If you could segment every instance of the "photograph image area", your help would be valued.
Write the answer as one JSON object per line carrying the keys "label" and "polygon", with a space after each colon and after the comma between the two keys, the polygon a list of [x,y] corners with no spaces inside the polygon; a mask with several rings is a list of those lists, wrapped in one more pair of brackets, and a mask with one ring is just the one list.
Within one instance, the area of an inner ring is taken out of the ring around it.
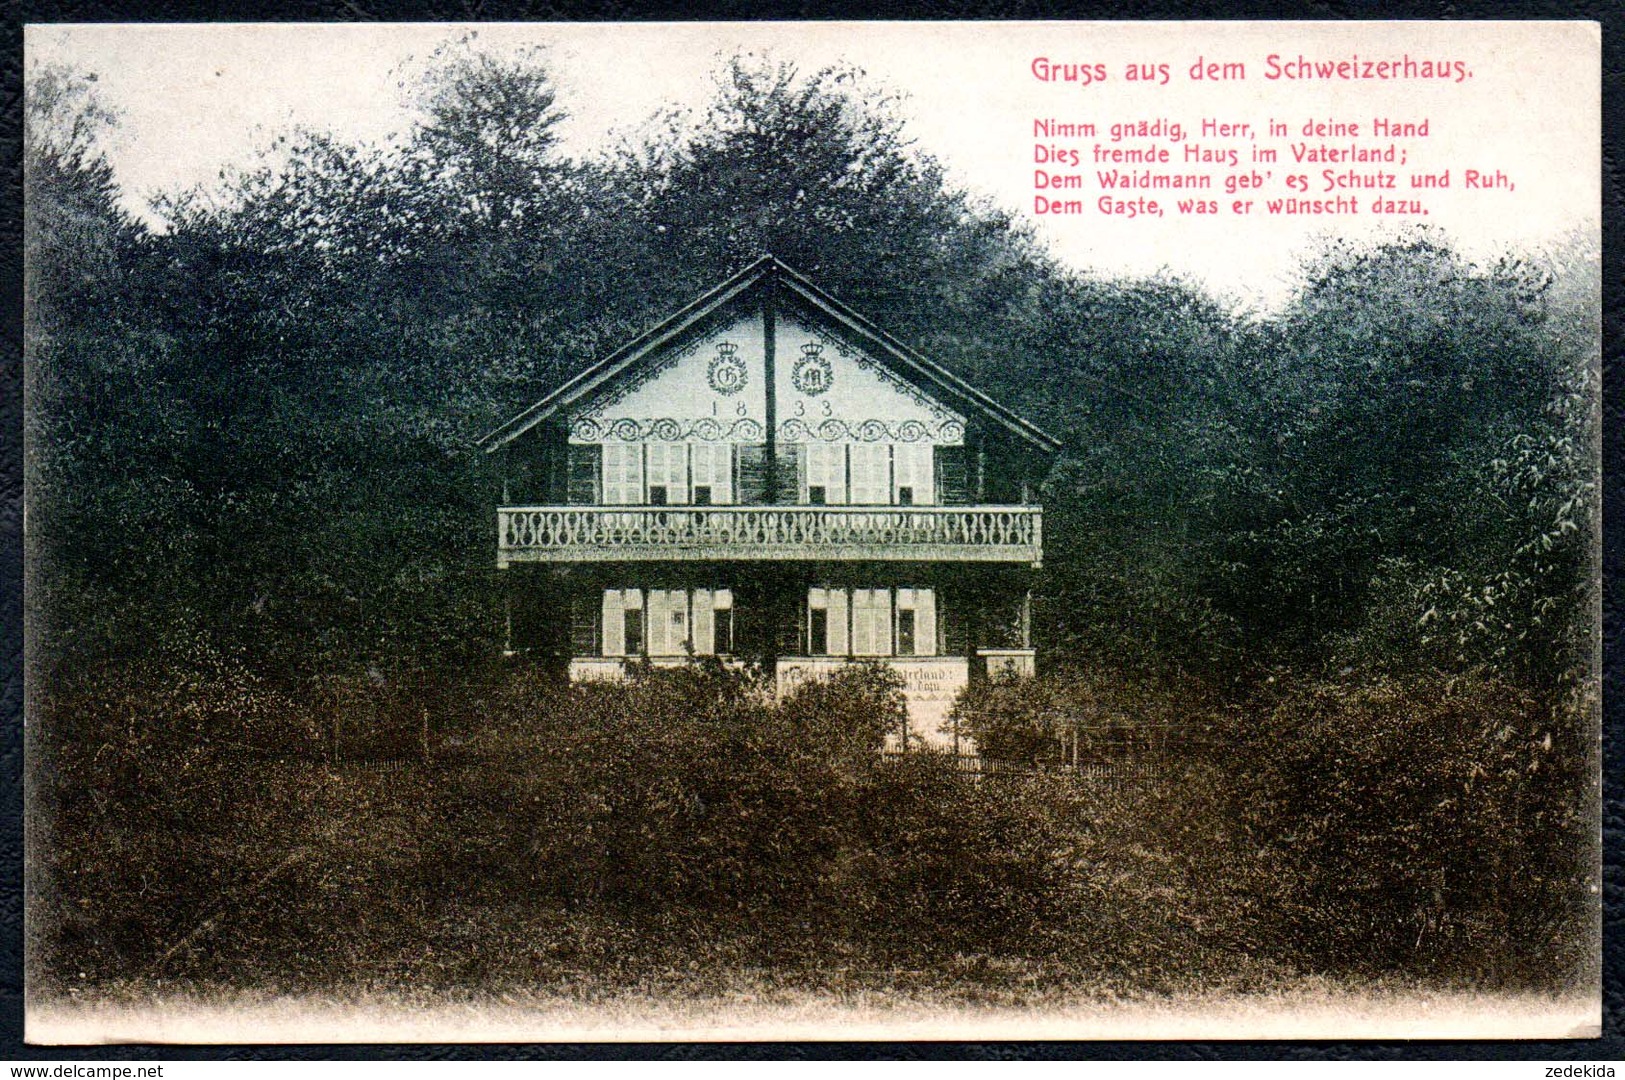
{"label": "photograph image area", "polygon": [[1600,30],[1592,23],[998,23],[35,25],[26,30],[26,1031],[34,1043],[636,1040],[1596,1037],[1600,1020]]}

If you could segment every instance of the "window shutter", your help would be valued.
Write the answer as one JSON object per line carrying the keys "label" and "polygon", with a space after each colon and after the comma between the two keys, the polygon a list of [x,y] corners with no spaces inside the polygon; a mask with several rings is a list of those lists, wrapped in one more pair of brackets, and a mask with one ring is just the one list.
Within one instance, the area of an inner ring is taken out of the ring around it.
{"label": "window shutter", "polygon": [[579,657],[599,655],[599,644],[597,634],[599,613],[590,596],[574,596],[570,606],[570,639],[571,655]]}
{"label": "window shutter", "polygon": [[603,503],[615,505],[638,505],[645,501],[643,458],[643,448],[641,444],[612,443],[602,448],[603,474]]}
{"label": "window shutter", "polygon": [[845,656],[850,653],[848,629],[847,591],[843,589],[831,589],[828,593],[828,650],[831,655]]}
{"label": "window shutter", "polygon": [[916,642],[915,655],[926,656],[934,656],[938,654],[937,643],[935,596],[933,589],[916,589],[914,593],[914,609],[916,613]]}
{"label": "window shutter", "polygon": [[808,502],[808,488],[815,486],[823,488],[825,494],[824,503],[831,505],[842,505],[847,503],[846,466],[846,446],[839,444],[813,444],[806,447],[799,488],[802,502]]}
{"label": "window shutter", "polygon": [[625,645],[622,595],[620,590],[604,590],[602,608],[603,656],[622,656],[626,654]]}
{"label": "window shutter", "polygon": [[599,481],[601,468],[602,446],[595,444],[570,444],[568,448],[566,501],[573,505],[593,505],[599,503]]}
{"label": "window shutter", "polygon": [[745,505],[764,505],[767,501],[766,444],[741,444],[736,447],[738,481],[736,488],[737,503]]}
{"label": "window shutter", "polygon": [[933,476],[933,447],[927,444],[915,443],[901,443],[893,446],[893,480],[892,503],[900,505],[904,502],[900,494],[902,489],[909,488],[913,505],[928,505],[937,502],[937,496]]}
{"label": "window shutter", "polygon": [[891,655],[895,652],[893,639],[894,617],[893,595],[890,589],[873,590],[876,606],[875,611],[876,649],[877,655]]}
{"label": "window shutter", "polygon": [[712,655],[716,653],[714,636],[715,616],[713,605],[713,595],[711,589],[695,589],[692,598],[692,626],[693,650],[696,655]]}
{"label": "window shutter", "polygon": [[688,593],[683,590],[670,590],[652,589],[647,592],[645,619],[645,630],[649,656],[676,656],[686,654],[689,646],[688,620],[689,608]]}
{"label": "window shutter", "polygon": [[777,446],[776,493],[775,503],[792,505],[801,501],[800,494],[804,486],[806,449],[802,444],[788,444],[782,443]]}
{"label": "window shutter", "polygon": [[947,505],[963,505],[970,502],[966,450],[965,446],[936,446],[934,450],[937,496],[939,503]]}

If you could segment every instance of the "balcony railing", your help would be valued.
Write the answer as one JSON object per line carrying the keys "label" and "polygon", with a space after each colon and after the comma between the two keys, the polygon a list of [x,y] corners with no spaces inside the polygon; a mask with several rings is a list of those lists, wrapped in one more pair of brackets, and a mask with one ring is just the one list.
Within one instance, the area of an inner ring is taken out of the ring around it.
{"label": "balcony railing", "polygon": [[604,562],[638,560],[793,560],[960,561],[1041,564],[1041,507],[1025,506],[878,507],[874,506],[642,507],[575,506],[499,507],[498,566],[519,562]]}

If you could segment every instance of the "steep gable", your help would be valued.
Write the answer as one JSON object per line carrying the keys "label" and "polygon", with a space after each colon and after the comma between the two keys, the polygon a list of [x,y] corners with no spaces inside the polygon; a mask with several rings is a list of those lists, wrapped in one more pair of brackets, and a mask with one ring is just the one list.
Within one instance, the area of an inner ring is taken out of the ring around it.
{"label": "steep gable", "polygon": [[[1059,442],[937,365],[910,350],[769,255],[591,367],[481,440],[487,450],[496,450],[547,419],[566,421],[572,441],[760,441],[771,422],[776,440],[788,442],[928,442],[947,446],[962,443],[967,419],[973,415],[1012,434],[1043,454],[1058,450]],[[775,327],[770,341],[763,333],[767,325]]]}

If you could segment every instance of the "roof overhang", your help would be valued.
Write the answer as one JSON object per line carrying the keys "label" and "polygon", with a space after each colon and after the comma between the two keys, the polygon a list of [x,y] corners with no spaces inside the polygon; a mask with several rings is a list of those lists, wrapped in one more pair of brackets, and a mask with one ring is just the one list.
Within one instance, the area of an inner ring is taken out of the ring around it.
{"label": "roof overhang", "polygon": [[817,316],[821,316],[900,375],[940,397],[945,404],[969,416],[980,417],[1009,432],[1036,451],[1050,456],[1060,449],[1060,441],[998,403],[940,365],[920,355],[771,256],[765,256],[555,389],[547,396],[483,437],[479,444],[488,452],[496,451],[556,415],[565,414],[677,343],[724,311],[761,289],[777,288],[780,297],[791,297]]}

